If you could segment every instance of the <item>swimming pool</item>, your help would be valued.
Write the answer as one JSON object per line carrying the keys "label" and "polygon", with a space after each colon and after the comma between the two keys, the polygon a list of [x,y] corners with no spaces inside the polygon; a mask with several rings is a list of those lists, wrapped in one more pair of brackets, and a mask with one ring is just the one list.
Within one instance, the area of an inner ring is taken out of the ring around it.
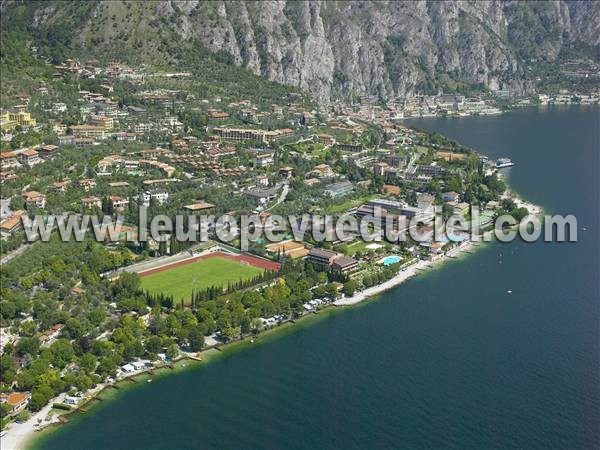
{"label": "swimming pool", "polygon": [[387,266],[390,265],[397,263],[402,259],[398,256],[396,255],[392,255],[384,258],[383,257],[382,263]]}

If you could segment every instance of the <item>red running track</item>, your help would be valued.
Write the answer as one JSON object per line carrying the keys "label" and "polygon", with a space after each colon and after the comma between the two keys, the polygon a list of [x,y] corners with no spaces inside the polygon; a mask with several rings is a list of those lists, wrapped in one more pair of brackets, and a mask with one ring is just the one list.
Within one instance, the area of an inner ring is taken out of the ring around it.
{"label": "red running track", "polygon": [[195,257],[147,270],[137,273],[141,278],[165,271],[173,269],[173,268],[189,264],[203,259],[207,259],[215,257],[218,257],[245,263],[263,269],[273,271],[280,271],[281,264],[245,254],[236,255],[222,252],[214,252],[208,254]]}

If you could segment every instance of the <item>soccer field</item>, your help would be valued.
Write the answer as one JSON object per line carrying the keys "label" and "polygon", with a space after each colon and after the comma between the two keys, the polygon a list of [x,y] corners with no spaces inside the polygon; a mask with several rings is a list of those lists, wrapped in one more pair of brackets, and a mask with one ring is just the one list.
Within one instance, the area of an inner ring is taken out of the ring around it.
{"label": "soccer field", "polygon": [[251,278],[263,272],[263,269],[236,261],[219,257],[206,258],[183,265],[178,265],[170,269],[150,274],[141,278],[141,288],[152,293],[162,293],[173,296],[174,301],[179,301],[183,298],[186,303],[190,300],[192,290],[199,291],[212,286],[225,286],[230,282],[235,282]]}

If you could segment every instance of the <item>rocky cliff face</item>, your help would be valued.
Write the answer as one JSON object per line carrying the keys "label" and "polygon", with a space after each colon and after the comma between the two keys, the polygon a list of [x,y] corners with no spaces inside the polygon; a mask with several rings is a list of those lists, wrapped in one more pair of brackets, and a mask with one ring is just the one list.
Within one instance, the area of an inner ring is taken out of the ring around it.
{"label": "rocky cliff face", "polygon": [[[94,22],[105,23],[125,35],[137,33],[146,24],[175,31],[182,39],[198,39],[212,52],[225,52],[231,55],[235,63],[271,80],[304,88],[321,101],[327,101],[337,95],[374,95],[386,97],[472,86],[494,89],[505,88],[522,93],[532,90],[532,83],[526,72],[526,64],[555,60],[563,49],[582,43],[600,49],[600,2],[582,1],[523,2],[519,1],[408,1],[404,2],[262,1],[208,2],[171,0],[143,6],[137,17],[119,12],[130,8],[116,2],[100,2],[93,12]],[[90,21],[85,30],[95,29]]]}

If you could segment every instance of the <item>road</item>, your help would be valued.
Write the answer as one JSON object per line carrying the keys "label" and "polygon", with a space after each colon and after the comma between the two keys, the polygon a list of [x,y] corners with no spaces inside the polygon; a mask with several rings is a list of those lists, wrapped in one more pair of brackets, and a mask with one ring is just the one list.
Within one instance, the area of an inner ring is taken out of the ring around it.
{"label": "road", "polygon": [[273,208],[284,202],[287,196],[290,189],[288,184],[284,184],[283,187],[282,191],[276,203],[264,210],[268,211]]}
{"label": "road", "polygon": [[0,260],[0,265],[3,265],[7,263],[16,257],[20,255],[25,252],[25,251],[28,247],[28,245],[22,245],[22,246],[16,249],[9,253],[1,259]]}
{"label": "road", "polygon": [[10,199],[0,199],[0,218],[3,219],[11,215],[12,213],[10,206]]}

